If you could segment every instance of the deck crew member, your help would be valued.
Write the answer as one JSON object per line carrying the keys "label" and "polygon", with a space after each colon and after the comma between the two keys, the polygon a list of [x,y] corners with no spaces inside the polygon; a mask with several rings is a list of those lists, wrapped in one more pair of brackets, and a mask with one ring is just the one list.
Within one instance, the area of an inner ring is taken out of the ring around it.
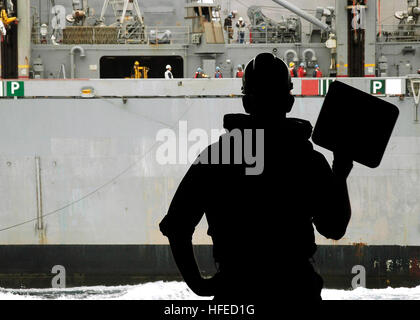
{"label": "deck crew member", "polygon": [[195,73],[194,78],[207,78],[207,75],[203,73],[203,70],[199,67],[198,67],[196,72]]}
{"label": "deck crew member", "polygon": [[215,78],[223,78],[223,75],[219,66],[216,67],[216,71],[214,77]]}
{"label": "deck crew member", "polygon": [[315,68],[313,72],[313,77],[315,78],[319,78],[323,76],[321,71],[319,67],[319,65],[315,65]]}
{"label": "deck crew member", "polygon": [[[335,154],[332,169],[323,155],[314,149],[310,140],[312,127],[309,121],[286,117],[295,102],[291,92],[293,84],[286,64],[271,53],[262,53],[250,61],[245,69],[242,88],[243,96],[242,101],[246,114],[227,114],[224,118],[224,127],[228,132],[202,152],[183,178],[173,198],[167,214],[160,224],[160,230],[168,238],[175,261],[186,283],[196,294],[230,302],[242,301],[250,303],[261,299],[260,311],[268,310],[277,315],[282,302],[287,301],[307,302],[321,300],[322,279],[313,268],[311,258],[317,249],[313,226],[325,237],[338,240],[345,234],[351,213],[346,180],[353,166],[352,161],[342,154]],[[207,234],[211,236],[213,243],[213,256],[219,267],[217,273],[211,278],[203,278],[195,259],[191,237],[204,214],[208,223]],[[246,161],[248,151],[258,159],[263,156],[263,163]],[[272,294],[272,289],[283,291],[283,295]],[[235,159],[225,162],[225,155]]]}
{"label": "deck crew member", "polygon": [[238,65],[237,67],[236,78],[242,78],[243,76],[243,74],[242,65]]}
{"label": "deck crew member", "polygon": [[233,39],[233,34],[232,19],[232,15],[231,13],[225,18],[224,23],[224,29],[227,33],[228,37],[228,43],[230,43],[230,40]]}
{"label": "deck crew member", "polygon": [[244,22],[242,17],[241,16],[238,20],[237,24],[236,22],[236,26],[238,29],[238,42],[240,43],[244,43],[245,33],[246,24]]}
{"label": "deck crew member", "polygon": [[307,73],[304,66],[304,63],[300,63],[300,65],[297,71],[298,77],[305,77]]}
{"label": "deck crew member", "polygon": [[173,79],[173,75],[171,71],[172,69],[170,65],[167,65],[166,68],[165,75],[165,79]]}
{"label": "deck crew member", "polygon": [[290,76],[293,77],[297,77],[297,72],[295,67],[295,63],[294,62],[290,62],[289,64],[289,68],[288,68]]}

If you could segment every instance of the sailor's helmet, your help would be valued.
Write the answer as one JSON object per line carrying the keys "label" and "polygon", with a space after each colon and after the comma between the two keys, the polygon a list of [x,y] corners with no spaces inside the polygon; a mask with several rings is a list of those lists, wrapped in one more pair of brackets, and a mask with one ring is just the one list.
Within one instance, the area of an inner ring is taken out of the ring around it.
{"label": "sailor's helmet", "polygon": [[280,92],[278,91],[288,92],[293,89],[293,82],[292,84],[290,73],[285,62],[272,54],[273,53],[260,53],[248,63],[245,68],[244,75],[242,79],[243,83],[242,92],[245,94],[253,93],[258,94],[264,94],[264,92]]}

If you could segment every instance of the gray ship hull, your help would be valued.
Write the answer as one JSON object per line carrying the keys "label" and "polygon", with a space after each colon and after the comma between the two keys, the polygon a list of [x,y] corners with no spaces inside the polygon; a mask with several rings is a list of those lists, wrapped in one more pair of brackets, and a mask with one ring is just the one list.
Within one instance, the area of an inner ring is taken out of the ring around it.
{"label": "gray ship hull", "polygon": [[[143,92],[144,97],[104,97],[102,83],[94,82],[97,95],[94,99],[75,98],[72,89],[77,83],[56,86],[59,97],[40,98],[45,95],[42,82],[30,81],[25,83],[26,94],[33,98],[0,99],[0,213],[0,287],[50,287],[54,266],[61,265],[66,269],[67,286],[139,283],[152,280],[180,278],[166,239],[159,231],[158,224],[166,212],[178,184],[189,167],[189,163],[159,164],[156,153],[160,145],[156,135],[163,130],[172,129],[180,147],[182,123],[186,124],[189,131],[198,128],[208,133],[209,144],[212,130],[222,130],[223,116],[228,113],[243,112],[239,96],[240,80],[184,80],[183,87],[190,95],[171,96],[166,90],[170,90],[172,82],[145,80],[137,82],[153,86]],[[368,287],[413,286],[420,284],[419,210],[420,203],[417,196],[420,192],[418,157],[420,130],[413,117],[414,102],[410,96],[381,97],[399,107],[400,116],[381,165],[374,170],[356,164],[348,181],[353,210],[353,216],[346,235],[341,241],[328,240],[316,234],[319,247],[315,257],[315,267],[324,278],[326,288],[351,288],[352,268],[357,265],[365,266]],[[201,221],[193,240],[199,262],[204,274],[212,274],[215,270],[211,252],[211,240],[207,235],[206,221]],[[324,97],[298,95],[291,116],[307,119],[314,125]],[[38,93],[29,91],[32,83],[38,83]],[[331,162],[332,153],[320,149]],[[123,83],[127,90],[134,82],[129,80]],[[361,87],[364,81],[348,79]],[[112,81],[113,87],[119,87],[122,82]],[[281,256],[281,245],[273,256]],[[59,90],[68,91],[66,98]],[[111,95],[113,89],[106,84]],[[173,80],[177,87],[180,80]],[[218,98],[213,92],[221,93]]]}

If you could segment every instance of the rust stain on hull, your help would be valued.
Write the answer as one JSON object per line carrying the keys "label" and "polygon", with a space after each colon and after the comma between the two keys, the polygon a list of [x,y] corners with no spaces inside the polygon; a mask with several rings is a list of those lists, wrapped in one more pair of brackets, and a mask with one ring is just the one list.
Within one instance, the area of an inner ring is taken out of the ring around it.
{"label": "rust stain on hull", "polygon": [[44,229],[40,230],[38,230],[38,240],[39,244],[43,245],[48,244],[46,233],[46,230]]}
{"label": "rust stain on hull", "polygon": [[410,275],[417,276],[415,277],[420,277],[420,264],[417,258],[411,258],[409,261],[409,271]]}
{"label": "rust stain on hull", "polygon": [[363,255],[363,248],[368,245],[365,243],[362,242],[358,243],[352,243],[352,245],[356,247],[355,256],[360,258],[363,257],[364,253]]}

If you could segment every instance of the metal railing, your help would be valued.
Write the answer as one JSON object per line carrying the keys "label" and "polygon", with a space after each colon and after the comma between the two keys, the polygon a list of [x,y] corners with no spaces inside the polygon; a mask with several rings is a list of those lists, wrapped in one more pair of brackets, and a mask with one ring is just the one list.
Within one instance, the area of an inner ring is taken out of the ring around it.
{"label": "metal railing", "polygon": [[127,28],[124,35],[121,29],[115,29],[115,32],[108,35],[103,35],[103,40],[100,40],[97,34],[101,27],[92,30],[92,36],[81,35],[75,40],[69,42],[64,36],[64,30],[57,29],[55,30],[49,27],[41,33],[41,27],[37,26],[32,28],[32,43],[37,44],[113,44],[138,44],[140,43],[152,45],[169,44],[176,44],[185,45],[190,43],[190,28],[187,26],[146,26],[143,31],[139,28],[131,29]]}
{"label": "metal railing", "polygon": [[165,44],[175,44],[186,45],[190,43],[190,27],[186,26],[146,26],[145,30],[145,34],[148,44],[154,45]]}
{"label": "metal railing", "polygon": [[389,24],[385,25],[381,24],[377,26],[377,42],[416,42],[420,41],[420,24],[401,24],[397,25],[393,24],[393,25]]}
{"label": "metal railing", "polygon": [[[45,28],[38,26],[40,25],[34,25],[36,26],[32,26],[31,35],[31,40],[33,44],[52,44],[52,35],[56,33],[49,27],[48,26],[44,29]],[[61,33],[62,35],[62,30]]]}
{"label": "metal railing", "polygon": [[[96,35],[102,26],[92,30],[92,37],[85,34],[80,35],[77,39],[69,42],[69,39],[64,37],[65,29],[53,29],[49,26],[44,30],[38,26],[32,27],[32,43],[37,44],[114,44],[137,44],[141,43],[151,45],[170,44],[187,45],[191,43],[191,28],[188,26],[162,26],[146,26],[144,29],[138,28],[115,29],[115,34],[103,35],[103,40],[99,40],[100,37]],[[232,38],[230,40],[228,31],[224,30],[225,42],[233,44],[258,44],[281,43],[290,43],[301,42],[301,32],[297,30],[285,30],[278,28],[255,26],[247,26],[245,29],[243,39],[240,35],[238,28],[233,27],[231,34]]]}
{"label": "metal railing", "polygon": [[226,43],[237,44],[257,44],[280,43],[293,43],[301,41],[301,32],[298,30],[290,30],[271,27],[251,26],[246,27],[242,37],[237,27],[233,27],[231,34],[231,39],[229,39],[229,32],[225,30],[224,31]]}

